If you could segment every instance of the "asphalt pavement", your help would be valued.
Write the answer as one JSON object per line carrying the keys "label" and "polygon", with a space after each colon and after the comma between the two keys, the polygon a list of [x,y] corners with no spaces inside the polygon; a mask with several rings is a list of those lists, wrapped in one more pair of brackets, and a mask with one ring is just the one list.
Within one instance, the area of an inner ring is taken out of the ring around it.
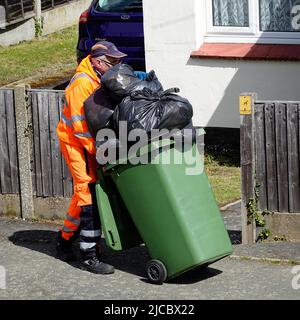
{"label": "asphalt pavement", "polygon": [[[136,300],[186,300],[215,299],[249,299],[253,300],[278,299],[289,299],[296,300],[300,299],[300,244],[289,242],[266,243],[250,245],[240,245],[241,231],[239,211],[237,206],[236,210],[229,209],[222,213],[234,247],[233,255],[210,265],[206,269],[198,268],[191,271],[162,285],[155,285],[148,282],[145,276],[145,264],[150,259],[145,245],[121,252],[114,252],[106,247],[103,239],[103,260],[115,266],[116,272],[111,275],[98,275],[89,273],[80,269],[77,263],[67,264],[55,258],[55,234],[58,229],[55,224],[32,222],[4,217],[0,217],[0,300],[13,299],[54,299],[58,300],[73,299],[86,299],[109,300],[113,299]],[[75,248],[78,255],[78,243]]]}

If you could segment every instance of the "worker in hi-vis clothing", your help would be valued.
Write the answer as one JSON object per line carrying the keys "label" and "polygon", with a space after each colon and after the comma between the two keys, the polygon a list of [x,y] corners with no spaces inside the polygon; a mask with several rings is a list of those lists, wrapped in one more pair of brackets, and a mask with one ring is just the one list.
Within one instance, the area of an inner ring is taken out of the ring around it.
{"label": "worker in hi-vis clothing", "polygon": [[96,166],[97,166],[95,156],[96,152],[94,139],[89,132],[84,113],[84,102],[93,92],[97,88],[101,85],[101,76],[114,65],[120,63],[121,59],[127,55],[119,51],[113,43],[106,41],[99,41],[92,47],[90,55],[83,59],[77,68],[76,72],[65,91],[66,102],[62,111],[61,118],[56,129],[63,155],[73,178],[74,192],[63,226],[59,232],[56,245],[57,257],[65,261],[71,261],[76,258],[72,250],[72,245],[79,233],[81,260],[80,264],[83,269],[96,273],[109,274],[114,272],[114,267],[101,261],[99,246],[101,235],[101,226],[95,198]]}

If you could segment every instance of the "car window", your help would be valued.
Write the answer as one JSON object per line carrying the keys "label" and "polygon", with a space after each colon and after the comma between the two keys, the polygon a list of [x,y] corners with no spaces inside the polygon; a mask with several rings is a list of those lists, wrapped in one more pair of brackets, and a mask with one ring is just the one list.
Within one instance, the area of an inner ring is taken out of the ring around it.
{"label": "car window", "polygon": [[142,0],[98,0],[96,4],[95,9],[96,11],[101,12],[131,12],[142,11]]}

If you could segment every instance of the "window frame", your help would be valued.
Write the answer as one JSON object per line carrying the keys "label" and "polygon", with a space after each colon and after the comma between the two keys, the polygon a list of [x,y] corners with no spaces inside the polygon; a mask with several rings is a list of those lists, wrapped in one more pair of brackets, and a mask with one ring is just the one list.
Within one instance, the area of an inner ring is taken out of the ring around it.
{"label": "window frame", "polygon": [[212,42],[235,43],[254,43],[277,44],[300,44],[300,32],[284,32],[260,31],[260,15],[259,0],[248,0],[249,8],[249,27],[237,27],[215,26],[213,24],[213,7],[212,0],[205,0],[206,10],[206,27],[205,42]]}

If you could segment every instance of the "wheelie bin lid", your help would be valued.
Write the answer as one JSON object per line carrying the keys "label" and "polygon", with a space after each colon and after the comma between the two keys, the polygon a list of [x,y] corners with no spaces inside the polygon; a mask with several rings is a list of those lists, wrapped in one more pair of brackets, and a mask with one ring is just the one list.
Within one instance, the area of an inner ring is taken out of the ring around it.
{"label": "wheelie bin lid", "polygon": [[[139,148],[137,152],[131,155],[124,156],[120,158],[114,162],[107,164],[102,167],[103,172],[110,170],[116,166],[124,164],[128,164],[128,161],[137,157],[141,157],[149,153],[161,148],[173,145],[176,143],[173,139],[168,138],[164,138],[157,140],[157,136],[153,141],[149,140],[147,144]],[[195,128],[197,137],[205,134],[205,130],[202,128]]]}

